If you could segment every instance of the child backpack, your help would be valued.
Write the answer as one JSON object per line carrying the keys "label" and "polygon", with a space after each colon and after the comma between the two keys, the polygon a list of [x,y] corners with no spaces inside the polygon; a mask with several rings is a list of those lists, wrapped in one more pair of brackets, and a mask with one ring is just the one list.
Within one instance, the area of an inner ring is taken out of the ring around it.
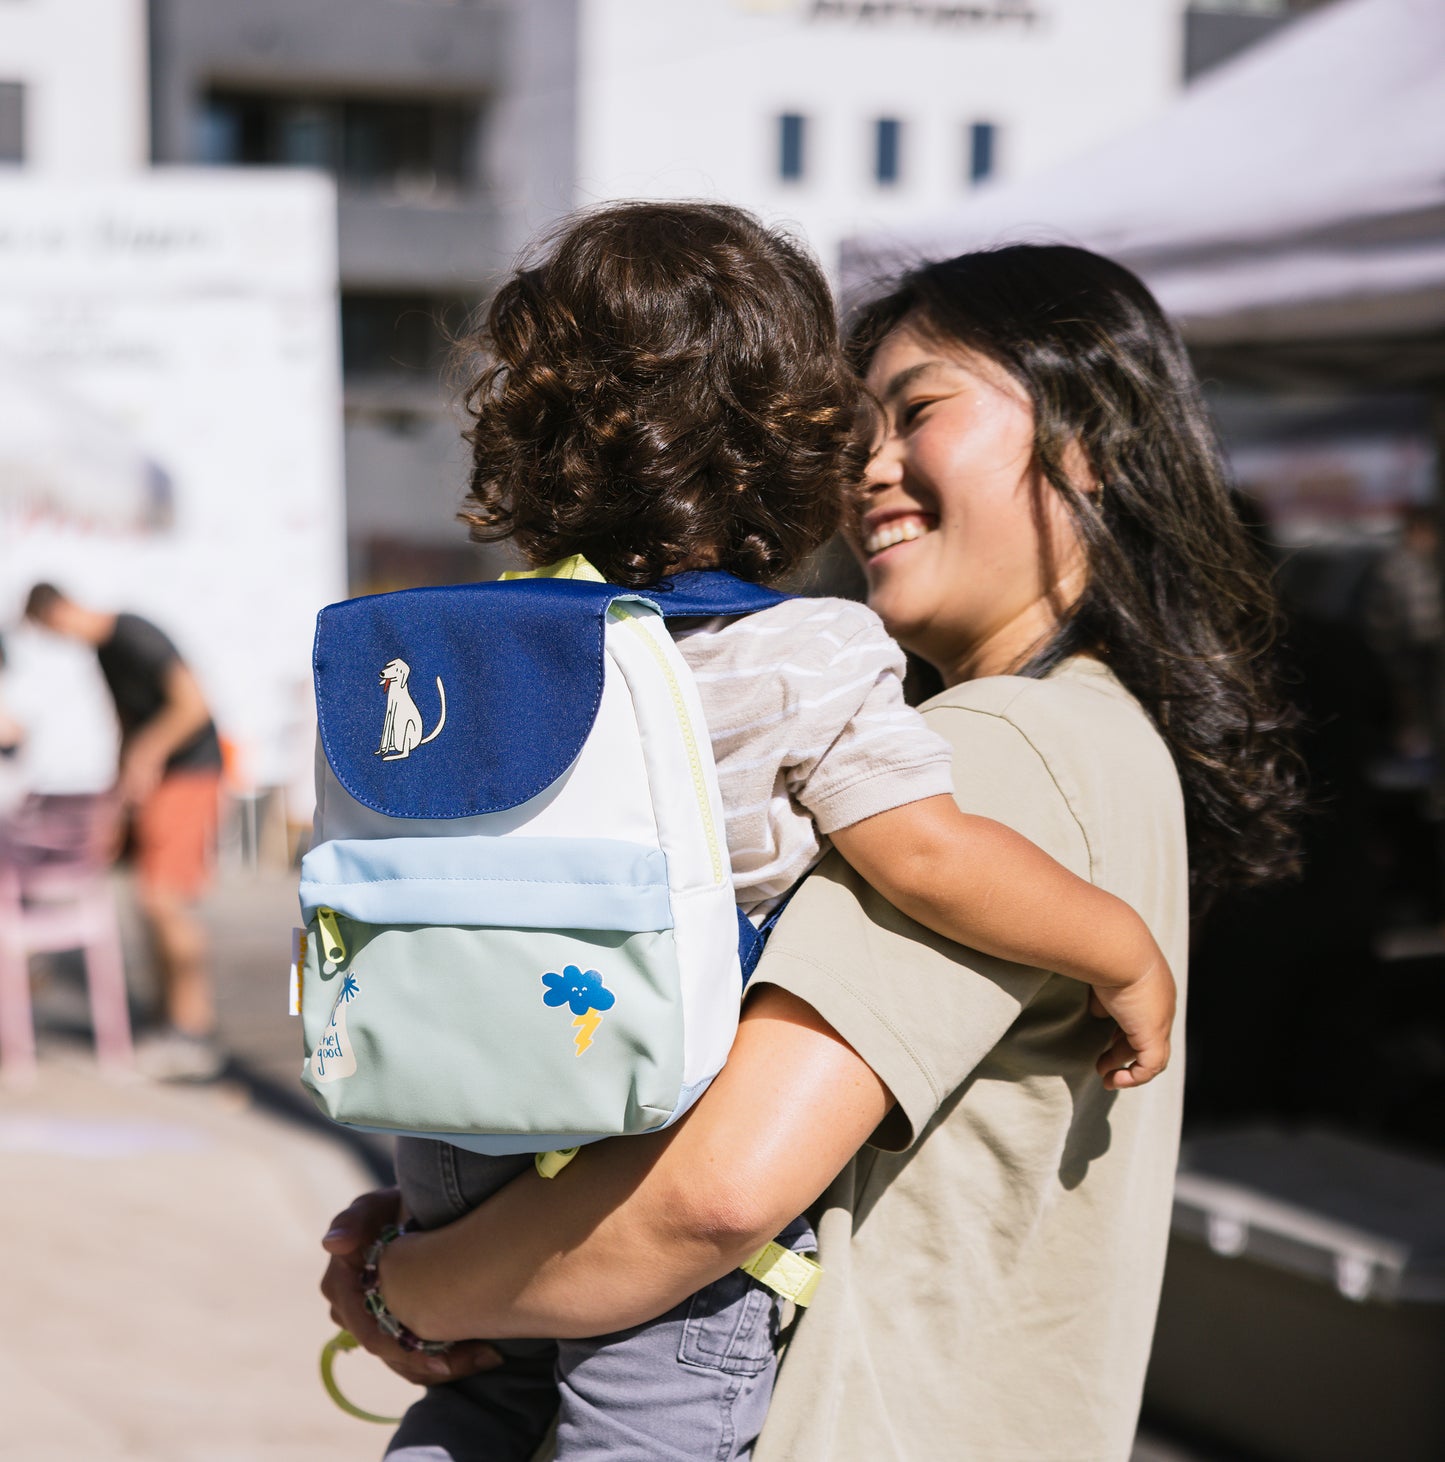
{"label": "child backpack", "polygon": [[293,973],[306,1046],[302,1082],[329,1118],[362,1130],[433,1137],[489,1154],[537,1152],[661,1128],[683,1114],[723,1065],[735,1033],[746,963],[755,958],[760,939],[736,906],[711,743],[691,673],[663,623],[667,617],[747,614],[787,597],[720,572],[685,573],[643,592],[606,584],[583,560],[569,560],[538,577],[364,597],[327,607],[319,617],[313,656],[319,733],[314,844],[302,861],[300,897],[304,925]]}

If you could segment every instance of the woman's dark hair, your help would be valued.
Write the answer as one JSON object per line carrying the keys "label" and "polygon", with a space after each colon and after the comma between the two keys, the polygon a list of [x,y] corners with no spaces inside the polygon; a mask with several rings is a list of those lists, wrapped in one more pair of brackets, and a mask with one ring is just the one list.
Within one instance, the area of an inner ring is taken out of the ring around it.
{"label": "woman's dark hair", "polygon": [[493,300],[476,344],[482,363],[466,394],[472,460],[465,519],[476,541],[512,540],[534,566],[582,553],[611,581],[634,587],[650,584],[684,563],[708,563],[758,583],[779,579],[830,536],[866,466],[873,412],[839,345],[832,297],[820,269],[799,247],[740,209],[713,204],[637,202],[605,207],[569,218],[545,244],[540,257],[506,281]]}
{"label": "woman's dark hair", "polygon": [[[1289,731],[1295,717],[1277,690],[1273,660],[1277,613],[1266,564],[1232,505],[1221,455],[1199,385],[1182,342],[1145,286],[1128,270],[1091,252],[1067,246],[1015,245],[921,266],[859,312],[850,335],[850,356],[861,373],[886,335],[902,324],[944,347],[961,346],[993,359],[1027,390],[1032,401],[1038,471],[1068,507],[1087,557],[1087,585],[1076,602],[1062,608],[1058,626],[1014,673],[1038,678],[1077,653],[1097,655],[1146,709],[1171,750],[1184,790],[1193,883],[1200,892],[1259,883],[1292,871],[1297,860],[1294,824],[1303,801]],[[1075,442],[1086,458],[1099,491],[1080,492],[1065,469],[1065,454]]]}

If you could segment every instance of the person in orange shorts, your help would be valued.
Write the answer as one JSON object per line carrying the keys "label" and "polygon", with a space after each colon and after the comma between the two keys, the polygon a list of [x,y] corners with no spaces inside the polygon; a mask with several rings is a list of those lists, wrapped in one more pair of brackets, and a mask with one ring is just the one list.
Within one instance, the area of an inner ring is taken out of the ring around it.
{"label": "person in orange shorts", "polygon": [[225,1062],[215,1042],[215,1014],[204,927],[194,905],[209,886],[213,869],[221,773],[221,752],[215,724],[199,685],[166,633],[137,614],[103,612],[76,603],[51,584],[41,583],[31,589],[24,612],[29,620],[94,648],[122,730],[116,793],[130,817],[140,899],[159,955],[165,1027],[139,1043],[138,1060],[143,1070],[163,1080],[206,1080],[218,1075]]}

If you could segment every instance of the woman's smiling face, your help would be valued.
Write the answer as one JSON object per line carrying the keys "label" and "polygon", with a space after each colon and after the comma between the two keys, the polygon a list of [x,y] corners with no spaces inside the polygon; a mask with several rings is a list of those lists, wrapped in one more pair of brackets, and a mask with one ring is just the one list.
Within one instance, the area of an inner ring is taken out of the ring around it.
{"label": "woman's smiling face", "polygon": [[[1083,557],[1066,507],[1036,468],[1032,404],[1023,388],[992,360],[960,346],[939,343],[904,323],[887,336],[872,358],[866,381],[886,411],[886,434],[870,465],[857,543],[868,579],[869,601],[896,639],[939,669],[948,684],[1013,668],[1054,627],[1058,612],[1081,588]],[[1050,533],[1053,554],[1042,552],[1041,530]],[[1045,578],[1052,557],[1053,583]]]}

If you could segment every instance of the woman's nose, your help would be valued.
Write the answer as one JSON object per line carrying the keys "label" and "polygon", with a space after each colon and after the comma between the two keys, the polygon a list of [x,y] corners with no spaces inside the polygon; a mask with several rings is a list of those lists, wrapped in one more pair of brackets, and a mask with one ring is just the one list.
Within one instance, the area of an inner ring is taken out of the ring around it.
{"label": "woman's nose", "polygon": [[903,477],[903,458],[902,443],[896,434],[890,432],[875,452],[869,463],[865,479],[865,490],[871,492],[878,491],[901,484]]}

